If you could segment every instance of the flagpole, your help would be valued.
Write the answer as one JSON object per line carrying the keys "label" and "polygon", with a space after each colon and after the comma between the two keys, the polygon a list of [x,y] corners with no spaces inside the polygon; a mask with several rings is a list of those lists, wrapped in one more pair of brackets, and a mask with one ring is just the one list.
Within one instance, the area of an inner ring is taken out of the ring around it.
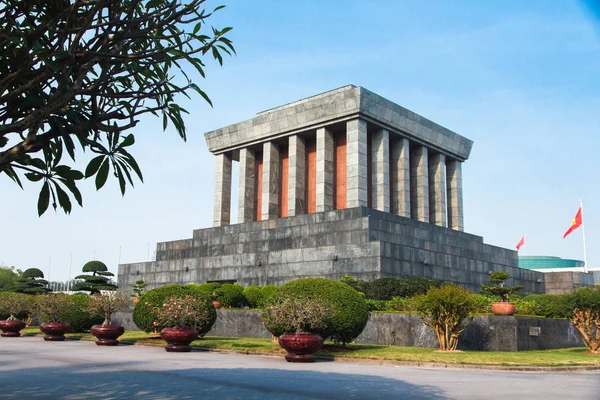
{"label": "flagpole", "polygon": [[583,208],[582,199],[580,199],[580,203],[582,226],[583,249],[584,253],[584,271],[582,272],[586,273],[588,272],[587,255],[586,249],[585,234],[585,226],[583,216]]}

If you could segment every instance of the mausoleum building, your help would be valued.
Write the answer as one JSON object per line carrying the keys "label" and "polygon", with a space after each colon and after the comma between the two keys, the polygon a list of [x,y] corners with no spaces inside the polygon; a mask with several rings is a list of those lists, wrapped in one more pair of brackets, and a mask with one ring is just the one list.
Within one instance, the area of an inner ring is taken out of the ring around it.
{"label": "mausoleum building", "polygon": [[[420,276],[458,283],[474,290],[486,282],[491,271],[502,269],[511,275],[511,284],[523,284],[527,292],[544,293],[543,273],[519,268],[516,251],[484,244],[482,237],[464,233],[462,164],[469,158],[472,141],[361,87],[351,85],[258,113],[254,118],[206,133],[208,148],[215,158],[214,228],[194,230],[192,239],[158,243],[156,261],[119,265],[119,285],[125,288],[139,278],[153,287],[169,283],[236,282],[243,285],[281,284],[298,277],[319,276],[338,279],[345,275],[368,280],[389,276]],[[237,221],[231,221],[232,185],[238,185]],[[239,181],[232,182],[232,165],[239,162]]]}

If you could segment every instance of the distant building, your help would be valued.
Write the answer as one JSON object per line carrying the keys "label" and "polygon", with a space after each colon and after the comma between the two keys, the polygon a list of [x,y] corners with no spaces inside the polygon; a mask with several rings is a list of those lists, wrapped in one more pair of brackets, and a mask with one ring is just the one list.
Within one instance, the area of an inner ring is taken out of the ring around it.
{"label": "distant building", "polygon": [[583,260],[563,259],[559,257],[545,256],[519,256],[519,267],[544,273],[545,279],[546,293],[553,294],[571,293],[575,288],[586,286],[594,286],[594,283],[600,281],[600,272],[592,272],[584,273],[583,268],[585,264]]}

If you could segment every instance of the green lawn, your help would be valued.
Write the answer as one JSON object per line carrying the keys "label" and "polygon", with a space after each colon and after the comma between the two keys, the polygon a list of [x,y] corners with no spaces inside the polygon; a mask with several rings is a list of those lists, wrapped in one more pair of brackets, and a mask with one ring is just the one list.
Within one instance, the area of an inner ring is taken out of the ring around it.
{"label": "green lawn", "polygon": [[[577,348],[553,350],[513,352],[491,352],[469,351],[454,353],[440,353],[428,348],[371,345],[361,344],[349,344],[344,348],[327,343],[323,350],[317,354],[339,358],[352,358],[370,360],[385,360],[419,362],[428,362],[452,364],[472,364],[498,366],[600,366],[600,356],[586,354],[586,348]],[[208,336],[192,343],[193,347],[254,353],[286,354],[278,344],[268,339],[221,337],[212,337]],[[138,331],[128,331],[119,339],[124,342],[153,345],[165,345],[157,334],[148,334]],[[88,333],[81,334],[66,334],[70,339],[93,339],[92,335]],[[29,336],[42,334],[37,327],[28,327],[21,332]]]}

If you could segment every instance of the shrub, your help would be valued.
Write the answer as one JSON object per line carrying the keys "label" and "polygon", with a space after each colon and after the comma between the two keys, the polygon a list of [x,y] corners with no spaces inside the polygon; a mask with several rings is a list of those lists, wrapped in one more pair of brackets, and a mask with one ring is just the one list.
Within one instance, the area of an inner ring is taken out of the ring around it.
{"label": "shrub", "polygon": [[260,308],[264,307],[264,294],[259,286],[249,286],[244,289],[243,294],[246,300],[247,304],[250,308]]}
{"label": "shrub", "polygon": [[431,327],[435,332],[439,342],[440,350],[447,351],[451,351],[456,350],[459,336],[466,328],[473,318],[470,314],[475,311],[475,305],[471,293],[459,286],[447,283],[442,285],[441,287],[429,289],[425,295],[417,296],[415,300],[417,308],[425,324]]}
{"label": "shrub", "polygon": [[387,302],[387,309],[391,311],[404,312],[412,312],[417,311],[416,305],[414,300],[415,299],[411,297],[405,298],[407,297],[394,297],[393,299]]}
{"label": "shrub", "polygon": [[209,296],[211,300],[216,300],[217,298],[215,291],[222,286],[220,285],[222,284],[215,282],[211,282],[213,283],[208,283],[197,285],[193,285],[200,291],[204,293]]}
{"label": "shrub", "polygon": [[15,292],[30,294],[43,294],[52,291],[45,286],[49,283],[44,279],[44,275],[42,271],[36,268],[29,268],[22,273],[20,277],[16,278],[14,282]]}
{"label": "shrub", "polygon": [[[272,297],[274,304],[289,299],[305,298],[322,302],[333,309],[333,315],[325,328],[320,328],[317,332],[324,338],[330,338],[334,341],[345,344],[358,336],[364,328],[368,319],[368,309],[365,301],[360,294],[346,284],[323,278],[301,278],[281,286],[279,292]],[[265,327],[275,336],[286,333],[277,327],[265,323]]]}
{"label": "shrub", "polygon": [[581,333],[583,342],[592,354],[600,354],[600,287],[593,288],[583,287],[576,290],[572,295],[573,307],[572,313],[569,318],[570,323]]}
{"label": "shrub", "polygon": [[222,284],[221,287],[217,288],[214,292],[217,300],[222,302],[223,306],[227,307],[238,308],[243,308],[246,304],[246,300],[243,294],[244,289],[242,286],[234,284]]}
{"label": "shrub", "polygon": [[0,292],[0,320],[11,320],[18,319],[25,320],[33,308],[33,304],[29,295],[21,293],[7,292]]}
{"label": "shrub", "polygon": [[183,296],[165,298],[161,306],[155,307],[155,311],[158,325],[173,328],[192,328],[199,332],[208,332],[211,328],[215,321],[213,317],[214,311],[214,307],[210,300],[200,301],[191,294],[187,294]]}
{"label": "shrub", "polygon": [[266,285],[261,288],[261,290],[263,297],[263,303],[262,307],[272,303],[274,301],[273,299],[279,291],[281,289],[277,286],[271,285]]}
{"label": "shrub", "polygon": [[494,299],[488,296],[481,294],[476,293],[471,295],[473,300],[475,309],[474,310],[475,313],[482,314],[491,313],[491,305]]}
{"label": "shrub", "polygon": [[274,305],[266,308],[262,314],[262,319],[264,324],[284,333],[293,333],[297,334],[304,333],[318,333],[328,325],[334,310],[331,306],[319,300],[301,297],[297,298],[283,298]]}
{"label": "shrub", "polygon": [[523,300],[534,304],[531,307],[532,315],[540,316],[550,318],[557,318],[562,319],[567,318],[571,315],[573,307],[573,298],[569,295],[560,295],[545,294],[541,295],[529,295],[524,297]]}
{"label": "shrub", "polygon": [[100,293],[101,290],[116,290],[117,286],[109,282],[109,278],[115,275],[109,271],[107,267],[103,262],[94,260],[86,263],[82,268],[82,272],[93,273],[90,275],[83,274],[75,277],[74,279],[82,281],[76,283],[73,290],[80,291],[88,291],[92,294]]}
{"label": "shrub", "polygon": [[429,288],[441,286],[439,281],[426,278],[414,277],[403,278],[399,279],[391,277],[387,277],[385,278],[381,278],[369,283],[365,283],[364,288],[367,298],[377,300],[390,300],[395,297],[411,297],[426,293]]}
{"label": "shrub", "polygon": [[356,280],[356,279],[350,276],[346,275],[340,279],[340,282],[344,283],[350,286],[358,292],[361,293],[365,293],[367,289],[368,284],[369,283],[361,280]]}
{"label": "shrub", "polygon": [[93,325],[100,324],[105,320],[99,313],[91,314],[86,311],[88,305],[89,295],[85,294],[74,294],[68,296],[68,300],[73,304],[64,308],[59,314],[59,321],[69,323],[71,326],[71,332],[85,332],[90,330]]}
{"label": "shrub", "polygon": [[140,330],[147,332],[151,332],[156,329],[159,330],[165,326],[155,326],[153,322],[157,321],[156,311],[155,307],[161,307],[165,299],[171,297],[182,297],[186,295],[191,295],[196,301],[206,305],[209,311],[209,316],[208,323],[204,329],[197,331],[202,336],[208,332],[216,320],[216,311],[208,294],[197,285],[181,285],[174,284],[163,286],[147,291],[141,296],[139,301],[135,306],[133,314],[133,320]]}
{"label": "shrub", "polygon": [[59,293],[55,294],[52,294],[36,296],[34,307],[36,314],[40,317],[43,322],[67,322],[62,320],[63,313],[70,310],[75,304],[71,297],[65,294]]}
{"label": "shrub", "polygon": [[369,312],[373,312],[380,311],[378,312],[386,311],[388,308],[388,302],[384,300],[379,300],[365,299],[366,304]]}

